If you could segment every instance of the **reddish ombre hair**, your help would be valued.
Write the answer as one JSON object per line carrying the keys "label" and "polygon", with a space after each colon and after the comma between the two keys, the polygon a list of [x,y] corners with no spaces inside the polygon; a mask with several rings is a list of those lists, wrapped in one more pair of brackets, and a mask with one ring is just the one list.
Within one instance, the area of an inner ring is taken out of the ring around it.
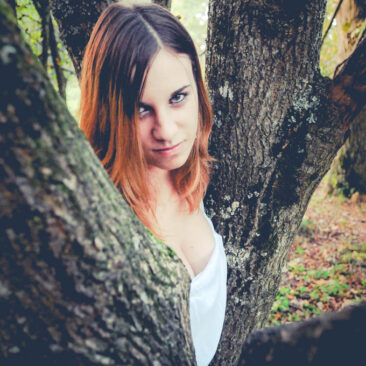
{"label": "reddish ombre hair", "polygon": [[126,6],[116,2],[103,11],[94,28],[84,54],[80,83],[81,87],[81,101],[79,113],[80,125],[112,180],[141,221],[156,234],[159,230],[154,215],[154,198],[148,188],[147,169],[139,137],[138,120],[138,103],[142,93],[146,76],[152,59],[164,47],[180,54],[187,54],[190,58],[197,87],[199,104],[199,126],[196,140],[186,163],[181,167],[171,172],[173,183],[179,195],[187,201],[191,213],[198,208],[208,186],[210,169],[209,164],[212,159],[208,153],[208,140],[212,125],[212,113],[206,90],[202,78],[198,56],[193,42],[187,31],[173,15],[162,7],[154,4]]}

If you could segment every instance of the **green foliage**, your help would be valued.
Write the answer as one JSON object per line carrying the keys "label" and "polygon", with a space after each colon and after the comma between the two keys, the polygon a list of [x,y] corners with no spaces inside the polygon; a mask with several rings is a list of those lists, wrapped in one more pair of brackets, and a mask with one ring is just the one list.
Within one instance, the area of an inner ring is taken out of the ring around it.
{"label": "green foliage", "polygon": [[[366,279],[356,279],[352,272],[355,266],[362,266],[366,259],[366,243],[352,242],[352,243],[344,241],[340,250],[335,250],[336,257],[333,260],[334,266],[326,268],[312,268],[306,264],[305,259],[309,254],[302,249],[299,249],[304,241],[301,241],[295,251],[293,259],[288,266],[288,270],[291,274],[290,281],[287,280],[279,289],[268,320],[267,325],[270,326],[277,325],[286,322],[298,321],[307,319],[334,308],[335,304],[340,303],[347,299],[352,302],[360,301],[365,295],[366,283]],[[356,283],[356,288],[353,288],[353,283]],[[296,276],[294,281],[293,273]]]}
{"label": "green foliage", "polygon": [[[306,237],[310,237],[318,230],[317,226],[314,222],[309,219],[304,218],[301,223],[298,234],[299,235]],[[301,249],[298,250],[301,251]]]}
{"label": "green foliage", "polygon": [[42,50],[41,25],[41,20],[38,13],[35,8],[31,0],[17,0],[17,13],[18,23],[23,33],[26,40],[30,46],[34,54],[38,56],[41,54]]}
{"label": "green foliage", "polygon": [[289,266],[289,271],[291,271],[295,273],[295,274],[299,274],[306,271],[306,268],[301,264],[297,265],[299,266],[293,266],[295,267]]}
{"label": "green foliage", "polygon": [[352,251],[344,254],[341,258],[341,262],[344,263],[362,263],[366,262],[366,253],[362,253]]}
{"label": "green foliage", "polygon": [[325,280],[329,278],[330,276],[329,272],[326,270],[323,269],[315,271],[313,275],[314,279],[321,279],[321,278],[325,279]]}
{"label": "green foliage", "polygon": [[[336,28],[336,22],[334,21],[330,30],[329,31],[327,36],[323,43],[320,55],[320,65],[321,75],[330,77],[332,76],[337,65],[336,57],[338,50],[338,36]],[[339,0],[328,0],[327,3],[325,18],[323,26],[323,36],[329,24],[338,4]]]}
{"label": "green foliage", "polygon": [[[31,0],[17,0],[17,13],[18,23],[25,38],[25,39],[30,46],[33,52],[36,56],[40,56],[42,52],[42,34],[41,19]],[[58,50],[61,59],[58,62],[59,66],[64,70],[64,74],[67,80],[75,78],[74,68],[66,50],[59,38],[59,34],[56,21],[52,18],[53,26],[55,30]],[[50,50],[48,50],[48,57],[46,67],[47,73],[56,90],[58,89],[55,70],[52,59],[50,55]]]}
{"label": "green foliage", "polygon": [[196,45],[198,54],[199,54],[201,63],[203,66],[204,62],[204,58],[206,47],[207,26],[208,14],[207,16],[208,8],[208,0],[203,0],[199,1],[195,0],[173,0],[171,10],[174,15],[179,17],[182,23],[186,28],[190,34]]}
{"label": "green foliage", "polygon": [[[336,67],[340,61],[337,58],[338,46],[338,42],[339,36],[336,24],[336,18],[333,22],[329,32],[322,46],[320,57],[320,69],[323,76],[332,77]],[[329,24],[339,2],[339,0],[328,0],[326,10],[325,19],[323,27],[323,34],[324,34]],[[355,30],[352,35],[348,34],[346,38],[358,38],[362,33],[366,26],[366,22],[362,22]],[[341,28],[344,33],[348,33],[350,31],[352,24],[348,22],[343,23]]]}
{"label": "green foliage", "polygon": [[77,112],[79,108],[80,100],[80,89],[78,80],[76,76],[77,75],[72,75],[69,79],[66,90],[66,99],[67,105],[72,115],[76,118],[77,118]]}
{"label": "green foliage", "polygon": [[288,310],[290,306],[288,297],[285,295],[289,295],[287,294],[291,293],[291,289],[287,287],[284,287],[280,289],[278,295],[277,293],[276,299],[272,307],[272,311],[276,312]]}
{"label": "green foliage", "polygon": [[345,274],[347,272],[344,272],[345,268],[346,267],[342,264],[337,264],[332,268],[331,272],[333,275],[337,273],[341,274]]}

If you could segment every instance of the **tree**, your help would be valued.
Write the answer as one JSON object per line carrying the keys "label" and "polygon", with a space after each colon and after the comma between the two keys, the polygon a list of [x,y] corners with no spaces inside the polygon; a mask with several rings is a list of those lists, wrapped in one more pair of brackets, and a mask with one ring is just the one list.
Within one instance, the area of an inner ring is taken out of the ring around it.
{"label": "tree", "polygon": [[[171,250],[151,237],[138,221],[113,185],[74,121],[50,85],[42,68],[21,39],[10,10],[4,0],[0,0],[0,79],[5,81],[0,87],[0,121],[2,125],[0,169],[4,177],[0,184],[2,255],[0,259],[1,343],[1,363],[25,363],[30,356],[35,363],[47,365],[118,364],[194,364],[194,358],[188,316],[189,277],[182,264]],[[343,141],[345,131],[364,104],[366,59],[365,38],[334,80],[320,77],[318,64],[324,6],[324,0],[292,2],[260,1],[248,2],[211,0],[209,14],[207,74],[215,115],[211,150],[217,161],[205,204],[224,239],[228,262],[228,300],[224,331],[213,363],[218,365],[244,363],[249,346],[241,352],[244,342],[253,330],[263,325],[274,300],[288,252],[311,195]],[[64,0],[52,3],[52,10],[76,69],[80,70],[82,51],[97,15],[106,5],[107,1]]]}
{"label": "tree", "polygon": [[157,4],[165,7],[169,9],[171,8],[171,6],[172,0],[154,0],[153,2]]}
{"label": "tree", "polygon": [[[366,108],[357,116],[350,130],[349,137],[344,145],[339,151],[330,170],[328,185],[328,189],[329,193],[341,193],[349,198],[355,192],[366,194]],[[339,42],[337,57],[339,64],[349,57],[355,48],[362,29],[362,25],[366,19],[366,2],[358,0],[344,0],[339,8],[336,17]]]}
{"label": "tree", "polygon": [[60,41],[57,38],[57,32],[54,28],[55,21],[51,18],[50,5],[48,0],[18,0],[17,3],[13,2],[13,8],[16,13],[19,25],[23,32],[34,53],[39,56],[41,62],[48,72],[52,80],[57,87],[61,96],[66,100],[66,90],[67,76],[75,72],[68,69],[66,51],[60,45]]}

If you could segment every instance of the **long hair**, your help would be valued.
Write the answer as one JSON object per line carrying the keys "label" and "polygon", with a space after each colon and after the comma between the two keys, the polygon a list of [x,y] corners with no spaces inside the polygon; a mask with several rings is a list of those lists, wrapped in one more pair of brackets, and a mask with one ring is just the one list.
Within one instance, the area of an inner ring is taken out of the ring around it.
{"label": "long hair", "polygon": [[193,42],[188,33],[176,18],[162,7],[154,4],[126,6],[115,2],[103,11],[94,27],[83,58],[81,77],[81,100],[79,113],[80,125],[113,182],[142,222],[156,234],[158,231],[154,214],[154,198],[149,190],[147,179],[147,168],[139,138],[138,119],[138,103],[143,89],[146,76],[152,59],[162,48],[167,48],[190,57],[193,73],[197,86],[199,106],[199,125],[196,139],[190,155],[183,166],[171,172],[172,181],[179,195],[188,202],[190,213],[198,208],[208,186],[210,169],[209,163],[212,159],[208,153],[208,140],[212,125],[212,113],[206,90],[202,78],[198,56]]}

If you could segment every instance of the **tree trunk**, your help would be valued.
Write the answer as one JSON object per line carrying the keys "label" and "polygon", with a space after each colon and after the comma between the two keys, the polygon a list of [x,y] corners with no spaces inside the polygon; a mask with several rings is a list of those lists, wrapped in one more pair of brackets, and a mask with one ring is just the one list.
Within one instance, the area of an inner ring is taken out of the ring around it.
{"label": "tree trunk", "polygon": [[60,32],[60,37],[63,41],[73,63],[77,75],[79,76],[81,68],[81,63],[85,47],[89,39],[93,27],[102,11],[111,3],[117,0],[73,0],[63,1],[52,1],[51,4],[52,12],[58,24]]}
{"label": "tree trunk", "polygon": [[110,180],[86,139],[54,90],[39,62],[24,45],[10,8],[0,0],[0,113],[1,132],[0,231],[1,245],[0,270],[0,365],[25,365],[29,363],[40,365],[158,365],[163,364],[194,365],[194,356],[190,333],[188,306],[189,277],[183,266],[167,247],[153,239],[132,212]]}
{"label": "tree trunk", "polygon": [[153,3],[160,5],[167,8],[167,9],[171,9],[172,1],[173,0],[153,0]]}
{"label": "tree trunk", "polygon": [[331,167],[328,180],[328,194],[341,194],[346,197],[350,197],[355,193],[366,194],[366,108],[358,115],[352,125],[349,137],[344,145],[339,151]]}
{"label": "tree trunk", "polygon": [[[321,77],[318,65],[325,1],[280,2],[274,1],[256,1],[252,2],[211,0],[209,10],[209,22],[206,73],[214,109],[214,125],[211,140],[211,152],[218,161],[205,201],[215,226],[223,236],[228,260],[228,301],[224,328],[218,352],[215,357],[215,365],[236,364],[239,354],[235,351],[254,329],[264,325],[276,295],[289,250],[310,198],[316,187],[328,169],[336,152],[343,142],[344,134],[339,121],[344,121],[345,127],[354,107],[341,98],[341,76],[332,83],[329,79]],[[337,106],[331,102],[337,99]]]}
{"label": "tree trunk", "polygon": [[[89,145],[54,91],[37,61],[23,44],[4,0],[0,1],[0,81],[0,120],[3,130],[0,141],[0,168],[4,178],[0,183],[0,233],[2,253],[0,260],[1,364],[16,362],[26,364],[29,359],[41,365],[123,364],[140,365],[184,365],[195,364],[190,334],[188,307],[189,277],[182,264],[168,248],[150,237],[111,183]],[[333,81],[320,76],[318,62],[325,0],[298,3],[258,0],[250,2],[213,0],[210,4],[207,73],[215,115],[211,151],[218,160],[205,202],[217,229],[224,237],[229,269],[227,310],[223,334],[213,365],[236,365],[243,356],[242,346],[252,330],[263,325],[273,302],[290,246],[311,195],[343,141],[344,131],[366,101],[366,48],[364,40]],[[82,7],[89,5],[100,10],[106,5],[105,1],[61,0],[53,3],[54,13],[77,70],[91,27],[98,16]]]}
{"label": "tree trunk", "polygon": [[[355,191],[366,195],[366,108],[356,119],[351,128],[349,138],[344,145],[339,151],[334,161],[330,170],[327,188],[329,194],[341,194],[349,198]],[[356,31],[361,28],[361,24],[366,20],[366,2],[357,0],[344,0],[337,15],[338,50],[337,57],[339,64],[350,56],[356,46],[360,34]]]}

